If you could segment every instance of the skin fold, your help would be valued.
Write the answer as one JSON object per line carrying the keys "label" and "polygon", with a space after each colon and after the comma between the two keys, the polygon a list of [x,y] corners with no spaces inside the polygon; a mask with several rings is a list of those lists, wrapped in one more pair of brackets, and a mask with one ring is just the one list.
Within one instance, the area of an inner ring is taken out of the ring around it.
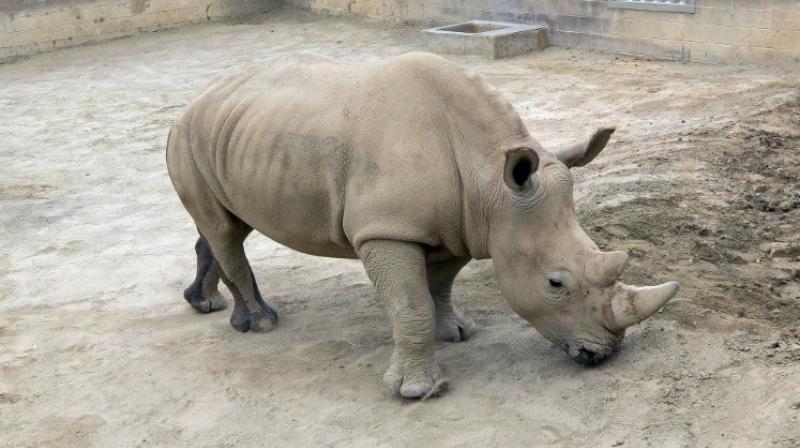
{"label": "skin fold", "polygon": [[221,278],[235,298],[230,323],[239,331],[267,332],[277,324],[278,314],[262,299],[242,246],[252,229],[299,252],[322,256],[360,259],[387,308],[396,346],[383,382],[390,390],[406,397],[426,397],[444,380],[435,358],[435,340],[462,341],[473,335],[476,326],[454,308],[450,292],[457,273],[472,259],[493,258],[501,291],[513,309],[578,362],[594,365],[612,353],[622,339],[625,327],[648,317],[674,295],[678,284],[671,283],[648,289],[630,287],[617,282],[628,257],[622,252],[601,253],[576,222],[570,168],[588,164],[604,147],[615,129],[601,128],[585,143],[551,153],[532,138],[512,106],[476,76],[439,57],[423,53],[410,53],[380,64],[351,64],[329,61],[256,67],[217,77],[185,110],[171,129],[167,147],[167,167],[177,194],[198,228],[196,279],[183,295],[198,312],[209,312],[225,307],[216,285]]}

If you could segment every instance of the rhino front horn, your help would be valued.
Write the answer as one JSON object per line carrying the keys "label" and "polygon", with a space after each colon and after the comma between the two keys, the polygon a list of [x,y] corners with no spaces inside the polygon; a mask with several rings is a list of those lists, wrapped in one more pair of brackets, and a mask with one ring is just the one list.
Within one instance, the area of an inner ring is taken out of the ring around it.
{"label": "rhino front horn", "polygon": [[653,314],[670,300],[677,292],[680,285],[676,282],[669,282],[658,286],[636,287],[622,284],[613,297],[610,303],[608,319],[609,328],[615,330],[622,330],[647,318]]}

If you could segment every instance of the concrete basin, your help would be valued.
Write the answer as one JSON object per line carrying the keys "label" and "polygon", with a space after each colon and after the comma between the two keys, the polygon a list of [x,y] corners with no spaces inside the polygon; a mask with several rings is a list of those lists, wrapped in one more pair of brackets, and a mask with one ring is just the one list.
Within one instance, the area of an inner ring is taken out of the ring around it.
{"label": "concrete basin", "polygon": [[423,30],[426,44],[431,51],[438,53],[461,54],[476,54],[494,58],[506,58],[547,47],[547,27],[540,25],[528,25],[477,20]]}

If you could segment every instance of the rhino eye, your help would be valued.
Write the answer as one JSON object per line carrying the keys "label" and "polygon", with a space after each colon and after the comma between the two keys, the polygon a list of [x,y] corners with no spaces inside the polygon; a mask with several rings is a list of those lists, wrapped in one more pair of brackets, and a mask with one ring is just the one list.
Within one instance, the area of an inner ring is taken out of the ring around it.
{"label": "rhino eye", "polygon": [[554,272],[548,275],[548,282],[551,288],[563,288],[564,286],[564,282],[562,278],[562,274],[558,272]]}
{"label": "rhino eye", "polygon": [[547,275],[547,280],[549,287],[545,292],[544,299],[552,303],[561,303],[566,301],[570,298],[571,293],[574,289],[574,281],[568,271],[560,270],[559,271],[551,272]]}

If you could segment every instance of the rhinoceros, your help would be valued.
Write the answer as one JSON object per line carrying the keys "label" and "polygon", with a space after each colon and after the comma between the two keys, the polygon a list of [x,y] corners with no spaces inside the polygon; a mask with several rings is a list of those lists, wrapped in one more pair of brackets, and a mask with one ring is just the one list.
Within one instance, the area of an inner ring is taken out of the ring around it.
{"label": "rhinoceros", "polygon": [[614,131],[614,127],[599,128],[586,143],[552,152],[543,148],[530,134],[512,106],[479,78],[445,59],[425,53],[411,53],[377,64],[358,64],[323,61],[250,68],[215,78],[172,126],[167,145],[167,167],[176,192],[198,228],[196,280],[184,291],[185,300],[200,313],[222,309],[225,303],[217,288],[220,278],[235,298],[230,322],[237,331],[265,332],[277,326],[278,314],[261,296],[242,246],[252,229],[294,250],[319,256],[360,259],[386,307],[392,326],[394,350],[382,381],[393,393],[408,397],[427,397],[444,381],[434,353],[435,340],[461,342],[475,333],[474,322],[457,310],[450,297],[455,276],[472,259],[492,259],[501,293],[516,313],[577,362],[591,366],[606,358],[619,346],[626,328],[648,317],[674,296],[679,286],[675,281],[652,287],[631,287],[618,281],[628,258],[624,252],[601,252],[576,221],[570,168],[585,166],[599,154]]}

